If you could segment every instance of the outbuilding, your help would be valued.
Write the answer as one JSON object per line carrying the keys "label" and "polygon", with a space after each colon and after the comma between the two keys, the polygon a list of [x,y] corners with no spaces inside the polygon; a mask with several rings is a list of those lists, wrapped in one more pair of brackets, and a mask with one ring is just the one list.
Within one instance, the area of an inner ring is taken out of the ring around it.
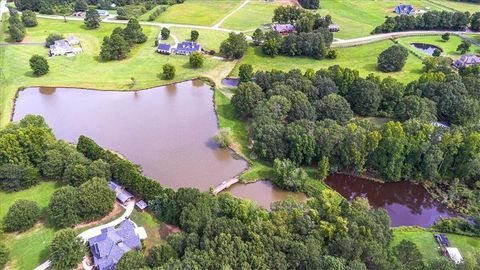
{"label": "outbuilding", "polygon": [[459,248],[451,247],[446,247],[446,253],[449,258],[456,264],[459,264],[463,262],[463,259],[458,249]]}
{"label": "outbuilding", "polygon": [[171,53],[171,46],[168,44],[159,43],[157,47],[157,52],[163,54],[167,54],[167,55]]}

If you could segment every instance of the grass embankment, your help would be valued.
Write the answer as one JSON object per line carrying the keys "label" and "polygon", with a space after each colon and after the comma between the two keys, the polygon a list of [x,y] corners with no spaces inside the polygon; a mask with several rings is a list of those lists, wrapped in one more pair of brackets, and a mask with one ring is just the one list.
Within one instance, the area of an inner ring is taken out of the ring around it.
{"label": "grass embankment", "polygon": [[159,244],[165,241],[162,237],[160,233],[160,227],[162,223],[156,219],[153,215],[147,212],[140,212],[135,209],[130,216],[131,220],[135,222],[139,227],[144,227],[147,234],[147,239],[143,240],[144,248],[145,252],[155,245]]}
{"label": "grass embankment", "polygon": [[[80,38],[84,52],[74,57],[67,57],[61,56],[49,58],[50,70],[48,74],[40,77],[34,77],[29,65],[29,59],[34,54],[47,56],[49,50],[41,46],[24,45],[14,46],[0,46],[0,52],[1,68],[3,73],[0,79],[0,127],[5,125],[9,122],[13,106],[13,102],[17,89],[21,87],[36,86],[68,87],[91,88],[103,90],[124,90],[141,89],[196,78],[207,72],[212,72],[216,70],[222,70],[232,64],[211,58],[207,58],[202,68],[194,69],[190,68],[188,57],[174,55],[170,56],[159,55],[155,50],[154,42],[158,35],[160,28],[143,26],[144,32],[148,38],[147,42],[136,46],[130,53],[127,59],[120,61],[100,62],[98,56],[103,37],[110,34],[117,24],[102,24],[98,30],[86,30],[83,23],[78,21],[70,21],[66,23],[60,20],[39,19],[39,26],[32,28],[27,28],[27,35],[24,42],[43,42],[49,33],[61,33],[66,36],[74,35]],[[173,81],[163,80],[159,75],[162,71],[162,67],[166,62],[176,66],[176,76]],[[136,84],[131,84],[131,77],[135,78]]]}
{"label": "grass embankment", "polygon": [[[392,243],[392,247],[398,244],[402,240],[408,240],[414,242],[418,247],[423,256],[424,260],[427,262],[439,257],[443,256],[440,249],[433,236],[435,232],[433,232],[427,229],[416,227],[399,227],[393,229],[394,238]],[[453,234],[446,234],[452,247],[457,247],[462,255],[465,256],[475,251],[480,249],[480,238]]]}
{"label": "grass embankment", "polygon": [[269,71],[273,69],[287,71],[296,68],[304,71],[308,69],[312,69],[316,70],[334,65],[338,65],[358,70],[361,76],[366,76],[371,73],[383,77],[391,76],[405,83],[416,79],[422,74],[422,63],[419,58],[411,54],[409,56],[406,64],[402,71],[398,72],[386,73],[380,72],[376,69],[377,59],[378,55],[384,50],[393,45],[392,41],[386,40],[355,47],[343,48],[337,49],[338,56],[335,60],[328,59],[318,60],[306,57],[295,57],[279,56],[271,57],[264,55],[259,47],[253,47],[249,48],[245,56],[231,73],[231,76],[238,76],[238,69],[241,63],[251,64],[255,70],[264,70]]}
{"label": "grass embankment", "polygon": [[[425,56],[429,55],[418,49],[417,49],[410,45],[412,43],[422,43],[431,44],[442,48],[443,52],[442,56],[451,57],[452,59],[456,59],[460,57],[461,53],[456,50],[458,46],[462,41],[463,39],[455,35],[451,35],[449,41],[443,41],[440,36],[421,36],[407,37],[396,39],[399,43],[416,51],[420,55]],[[480,52],[480,47],[472,43],[470,50],[471,53],[476,53]]]}
{"label": "grass embankment", "polygon": [[253,30],[262,26],[262,25],[271,23],[273,18],[274,10],[282,4],[277,2],[257,1],[259,2],[251,2],[246,5],[241,9],[225,20],[221,27],[229,29],[244,31],[247,30]]}
{"label": "grass embankment", "polygon": [[[397,0],[385,0],[363,1],[330,0],[321,2],[321,8],[318,12],[323,15],[331,15],[333,20],[336,25],[340,26],[340,32],[336,33],[334,37],[343,39],[360,37],[369,35],[374,28],[384,22],[386,16],[397,16],[394,12],[394,8],[401,3],[405,3],[405,1]],[[445,10],[445,8],[427,0],[411,0],[407,3],[413,5],[415,9],[431,10]]]}
{"label": "grass embankment", "polygon": [[156,22],[181,24],[194,25],[211,26],[222,19],[225,16],[236,8],[242,2],[238,0],[190,0],[183,3],[172,5],[155,20]]}
{"label": "grass embankment", "polygon": [[[6,233],[3,239],[10,251],[10,260],[7,269],[31,270],[48,258],[48,247],[53,239],[55,230],[47,227],[42,223],[38,223],[31,229],[22,233]],[[0,200],[3,204],[0,204],[0,220],[3,220],[10,206],[16,201],[20,199],[25,199],[35,201],[42,210],[46,208],[53,193],[59,186],[56,182],[49,181],[43,182],[31,188],[17,192],[11,193],[0,192]]]}

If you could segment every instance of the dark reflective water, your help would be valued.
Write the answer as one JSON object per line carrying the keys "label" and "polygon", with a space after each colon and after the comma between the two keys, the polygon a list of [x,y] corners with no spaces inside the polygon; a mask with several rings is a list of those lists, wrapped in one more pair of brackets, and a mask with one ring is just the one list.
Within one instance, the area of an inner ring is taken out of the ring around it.
{"label": "dark reflective water", "polygon": [[416,225],[424,227],[428,227],[441,217],[446,217],[454,215],[446,207],[432,199],[425,189],[421,186],[408,182],[385,183],[385,184],[375,182],[358,177],[336,174],[328,177],[325,182],[347,199],[351,200],[359,196],[368,198],[371,205],[375,207],[382,207],[386,209],[392,221],[392,226],[399,226]]}
{"label": "dark reflective water", "polygon": [[213,91],[202,82],[197,80],[137,92],[99,91],[65,88],[32,88],[19,92],[14,114],[14,122],[29,114],[43,115],[57,137],[74,143],[81,134],[89,136],[102,146],[120,153],[130,160],[141,165],[145,174],[158,180],[162,185],[174,188],[185,187],[195,187],[205,191],[211,186],[215,186],[243,171],[247,165],[245,161],[232,158],[230,151],[218,148],[211,139],[218,129],[213,103]]}
{"label": "dark reflective water", "polygon": [[301,193],[290,192],[284,191],[275,186],[269,181],[259,181],[249,184],[236,184],[226,190],[233,195],[241,198],[248,199],[256,201],[259,205],[266,209],[270,209],[271,203],[287,199],[288,196],[292,196],[300,201],[304,201],[306,198],[305,194]]}
{"label": "dark reflective water", "polygon": [[226,78],[222,80],[222,84],[227,86],[236,87],[239,85],[239,79],[237,78]]}
{"label": "dark reflective water", "polygon": [[429,55],[433,55],[434,52],[437,48],[440,52],[444,51],[439,47],[431,44],[421,43],[411,43],[411,45],[417,49],[418,49]]}

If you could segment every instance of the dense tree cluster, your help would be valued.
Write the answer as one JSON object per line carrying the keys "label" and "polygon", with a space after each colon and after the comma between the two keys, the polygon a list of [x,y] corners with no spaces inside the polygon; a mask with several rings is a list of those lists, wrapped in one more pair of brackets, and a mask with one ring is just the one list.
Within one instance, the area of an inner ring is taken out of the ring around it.
{"label": "dense tree cluster", "polygon": [[20,231],[24,231],[32,227],[40,217],[40,210],[35,201],[22,200],[18,200],[10,207],[3,221],[4,228],[6,232]]}
{"label": "dense tree cluster", "polygon": [[8,30],[10,37],[11,41],[19,42],[23,40],[26,34],[25,26],[24,25],[20,19],[20,18],[17,11],[13,9],[10,9],[10,15],[8,19]]}
{"label": "dense tree cluster", "polygon": [[130,19],[124,29],[118,27],[114,29],[110,37],[106,36],[103,40],[100,53],[100,58],[104,61],[125,59],[133,46],[136,44],[144,43],[147,39],[146,35],[142,31],[142,29],[139,23],[136,19]]}
{"label": "dense tree cluster", "polygon": [[229,37],[221,43],[220,50],[220,54],[222,54],[225,58],[230,59],[238,59],[242,57],[244,55],[248,48],[248,44],[246,38],[246,36],[242,33],[237,33],[231,32],[230,34],[229,32]]}
{"label": "dense tree cluster", "polygon": [[[461,198],[473,203],[479,191],[477,177],[480,173],[475,164],[480,163],[480,148],[475,146],[480,136],[476,128],[480,111],[478,98],[479,80],[473,76],[460,76],[453,73],[445,74],[440,72],[426,73],[417,81],[412,82],[406,86],[392,78],[381,79],[372,75],[362,79],[355,70],[334,66],[327,70],[307,71],[304,75],[297,69],[286,73],[281,71],[257,72],[251,82],[241,83],[232,98],[232,102],[239,116],[252,121],[252,131],[253,149],[260,158],[270,161],[281,160],[292,176],[282,172],[279,185],[290,189],[301,190],[302,177],[284,159],[288,159],[297,165],[328,164],[329,172],[343,171],[360,174],[368,171],[388,181],[398,181],[402,179],[417,181],[431,181],[445,184],[457,177],[459,184],[470,188],[473,192],[463,194]],[[369,121],[352,118],[354,113],[361,116],[390,116],[404,123],[391,121],[379,128]],[[448,128],[435,126],[431,123],[438,120],[454,124]],[[286,184],[285,179],[297,179],[294,184]]]}
{"label": "dense tree cluster", "polygon": [[37,19],[36,18],[36,14],[32,11],[30,10],[26,10],[22,12],[21,20],[25,27],[33,27],[38,25]]}
{"label": "dense tree cluster", "polygon": [[[402,15],[394,17],[387,17],[384,23],[374,29],[372,33],[384,33],[404,31],[415,30],[444,30],[463,31],[471,22],[470,13],[442,11],[428,11],[418,16]],[[475,25],[476,21],[472,23]],[[471,18],[476,18],[475,16]]]}
{"label": "dense tree cluster", "polygon": [[393,45],[382,52],[378,57],[377,67],[380,71],[387,72],[391,72],[400,71],[406,63],[408,56],[408,50],[400,45]]}
{"label": "dense tree cluster", "polygon": [[96,29],[100,27],[100,23],[101,21],[100,16],[96,9],[92,8],[89,8],[86,12],[84,20],[84,23],[87,29]]}
{"label": "dense tree cluster", "polygon": [[81,239],[76,237],[76,232],[72,229],[65,229],[57,232],[50,246],[50,258],[51,264],[50,268],[56,270],[72,269],[76,268],[81,261],[84,256],[86,251],[86,247]]}

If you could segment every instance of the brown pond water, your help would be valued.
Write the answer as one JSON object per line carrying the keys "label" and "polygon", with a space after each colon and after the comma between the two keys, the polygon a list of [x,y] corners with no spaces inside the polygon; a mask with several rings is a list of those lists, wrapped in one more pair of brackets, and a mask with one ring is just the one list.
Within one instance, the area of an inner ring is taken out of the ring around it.
{"label": "brown pond water", "polygon": [[363,178],[338,174],[328,176],[325,181],[330,187],[334,189],[347,199],[351,200],[359,196],[368,198],[370,204],[374,207],[382,207],[386,209],[391,219],[392,227],[414,225],[425,227],[432,225],[437,219],[454,215],[451,211],[437,201],[433,200],[426,190],[421,185],[417,185],[406,181],[393,183],[380,183],[371,181]]}
{"label": "brown pond water", "polygon": [[306,200],[305,194],[301,193],[290,192],[284,191],[275,186],[269,181],[258,181],[250,184],[236,184],[226,190],[233,195],[241,198],[248,199],[256,201],[259,205],[266,209],[270,209],[270,204],[276,201],[286,200],[289,195],[300,201]]}
{"label": "brown pond water", "polygon": [[57,137],[74,143],[81,134],[92,138],[102,146],[120,153],[133,162],[141,165],[145,174],[158,180],[162,185],[174,188],[185,187],[195,187],[203,191],[242,172],[248,166],[244,160],[234,159],[230,151],[218,148],[211,139],[218,129],[213,103],[213,91],[201,81],[190,81],[173,85],[134,92],[108,91],[97,91],[67,88],[32,88],[20,91],[16,103],[13,120],[17,121],[27,114],[35,114],[42,115],[53,130]]}

